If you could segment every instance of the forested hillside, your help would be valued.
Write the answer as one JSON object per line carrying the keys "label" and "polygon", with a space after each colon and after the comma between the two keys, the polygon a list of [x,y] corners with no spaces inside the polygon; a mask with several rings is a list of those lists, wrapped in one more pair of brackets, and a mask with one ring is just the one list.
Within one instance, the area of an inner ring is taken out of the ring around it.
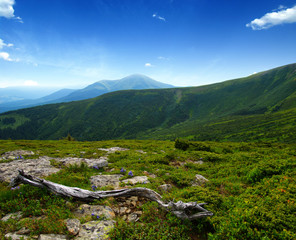
{"label": "forested hillside", "polygon": [[247,77],[210,85],[198,87],[165,89],[120,91],[106,94],[96,98],[68,103],[48,105],[15,111],[0,115],[0,135],[2,139],[60,139],[69,133],[78,140],[96,140],[136,138],[173,139],[180,136],[196,140],[232,140],[236,141],[247,140],[294,141],[294,137],[292,133],[295,128],[296,88],[296,64],[291,64]]}

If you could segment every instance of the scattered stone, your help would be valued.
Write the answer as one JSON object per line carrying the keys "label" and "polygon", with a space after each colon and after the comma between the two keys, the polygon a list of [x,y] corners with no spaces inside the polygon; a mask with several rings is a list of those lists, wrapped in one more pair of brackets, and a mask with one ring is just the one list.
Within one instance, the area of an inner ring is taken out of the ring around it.
{"label": "scattered stone", "polygon": [[135,222],[139,219],[137,214],[136,213],[132,213],[128,215],[127,220],[130,222]]}
{"label": "scattered stone", "polygon": [[90,180],[92,185],[96,186],[96,187],[113,186],[116,188],[118,188],[120,184],[120,183],[119,179],[124,176],[123,175],[117,174],[115,175],[100,175],[92,176]]}
{"label": "scattered stone", "polygon": [[127,207],[120,207],[119,213],[120,215],[124,215],[128,209]]}
{"label": "scattered stone", "polygon": [[65,235],[53,234],[52,234],[41,234],[38,239],[39,240],[67,240],[70,238],[66,236]]}
{"label": "scattered stone", "polygon": [[24,235],[20,235],[16,233],[7,233],[5,236],[6,239],[17,240],[21,240],[21,239],[25,240],[30,238],[29,237]]}
{"label": "scattered stone", "polygon": [[146,171],[142,172],[147,176],[151,178],[156,178],[156,175],[148,172]]}
{"label": "scattered stone", "polygon": [[80,240],[88,240],[92,239],[101,240],[105,240],[109,239],[108,233],[114,228],[114,225],[115,221],[109,220],[107,221],[91,221],[84,224],[82,226],[78,236],[76,237],[75,238],[75,239]]}
{"label": "scattered stone", "polygon": [[65,220],[65,221],[67,229],[70,233],[70,234],[75,236],[76,235],[78,234],[80,229],[81,225],[80,221],[77,219],[69,219]]}
{"label": "scattered stone", "polygon": [[111,219],[115,217],[115,213],[114,212],[111,208],[107,206],[95,205],[82,204],[81,206],[77,208],[74,212],[75,217],[80,218],[89,218],[93,216],[105,217],[107,219]]}
{"label": "scattered stone", "polygon": [[150,183],[147,176],[138,176],[128,179],[126,179],[121,182],[123,182],[127,184],[134,185],[138,183]]}
{"label": "scattered stone", "polygon": [[208,182],[209,180],[204,177],[201,175],[197,174],[195,177],[195,179],[192,184],[192,186],[202,186]]}
{"label": "scattered stone", "polygon": [[146,154],[148,153],[142,150],[134,150],[137,152],[142,154]]}
{"label": "scattered stone", "polygon": [[170,184],[162,184],[164,185],[160,185],[158,188],[162,191],[164,192],[168,192],[172,189],[172,185]]}
{"label": "scattered stone", "polygon": [[108,166],[108,158],[106,157],[101,157],[97,159],[76,158],[73,157],[68,157],[64,158],[55,158],[53,159],[61,163],[66,166],[73,165],[79,165],[83,163],[85,163],[90,167],[102,168]]}
{"label": "scattered stone", "polygon": [[200,165],[204,164],[204,162],[200,160],[200,161],[195,162],[195,164],[200,164]]}
{"label": "scattered stone", "polygon": [[30,233],[31,231],[31,230],[24,227],[22,228],[16,232],[16,234],[21,235],[26,235]]}
{"label": "scattered stone", "polygon": [[108,160],[107,162],[108,158],[106,157],[101,157],[98,159],[84,159],[86,163],[89,167],[101,168],[109,166],[108,165]]}
{"label": "scattered stone", "polygon": [[133,201],[137,202],[139,200],[138,196],[133,196],[129,198],[132,202]]}
{"label": "scattered stone", "polygon": [[22,216],[22,212],[14,212],[16,213],[12,213],[8,214],[1,219],[1,221],[4,221],[5,222],[9,220],[10,219],[20,219]]}
{"label": "scattered stone", "polygon": [[142,215],[143,212],[141,211],[135,211],[134,213],[138,215],[138,216]]}
{"label": "scattered stone", "polygon": [[106,151],[108,155],[109,154],[114,153],[117,151],[126,151],[130,149],[118,147],[112,147],[110,148],[98,148],[98,150],[102,151]]}
{"label": "scattered stone", "polygon": [[5,152],[6,153],[2,154],[2,159],[15,159],[21,156],[35,155],[33,154],[36,154],[32,151],[24,150],[17,150],[13,151]]}

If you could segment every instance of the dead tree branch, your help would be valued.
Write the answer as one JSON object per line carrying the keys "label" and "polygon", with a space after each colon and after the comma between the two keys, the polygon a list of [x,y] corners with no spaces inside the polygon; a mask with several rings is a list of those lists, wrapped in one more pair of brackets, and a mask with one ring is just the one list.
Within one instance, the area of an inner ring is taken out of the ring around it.
{"label": "dead tree branch", "polygon": [[89,202],[99,199],[110,197],[129,197],[134,196],[143,197],[156,202],[160,205],[159,206],[169,212],[171,212],[179,218],[184,219],[192,220],[205,217],[212,216],[213,214],[212,212],[205,209],[201,207],[207,203],[202,203],[190,202],[186,203],[179,201],[176,203],[173,202],[165,203],[161,200],[163,197],[156,192],[150,189],[138,187],[138,188],[125,189],[106,191],[95,191],[95,192],[74,187],[70,187],[55,183],[42,179],[34,177],[30,175],[25,174],[23,170],[19,170],[19,175],[12,180],[10,185],[14,187],[22,183],[31,185],[37,187],[47,189],[51,192],[57,195],[64,197],[68,197],[79,200]]}

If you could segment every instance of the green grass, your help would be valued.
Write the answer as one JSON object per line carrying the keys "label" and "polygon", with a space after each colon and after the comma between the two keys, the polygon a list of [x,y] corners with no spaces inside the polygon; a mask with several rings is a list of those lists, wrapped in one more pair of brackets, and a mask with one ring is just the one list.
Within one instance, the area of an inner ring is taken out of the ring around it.
{"label": "green grass", "polygon": [[[0,140],[0,153],[17,149],[32,150],[40,156],[45,155],[55,157],[81,156],[86,157],[101,156],[105,154],[97,149],[117,146],[131,149],[129,151],[117,152],[109,156],[109,161],[114,171],[110,174],[118,174],[123,166],[127,171],[132,171],[135,176],[143,175],[144,171],[155,174],[157,178],[149,178],[150,183],[143,185],[159,192],[158,186],[165,183],[173,185],[171,192],[162,193],[164,200],[207,202],[206,208],[215,214],[211,217],[190,222],[182,221],[158,208],[157,204],[148,202],[138,209],[144,212],[138,223],[127,223],[117,218],[116,227],[110,235],[112,239],[259,239],[296,239],[296,178],[296,163],[295,144],[268,143],[194,142],[190,142],[188,150],[175,149],[174,142],[170,141],[134,140],[119,140],[95,142],[59,141],[6,141]],[[31,235],[42,233],[56,233],[67,234],[63,220],[72,216],[73,209],[82,203],[68,199],[63,199],[46,191],[29,186],[23,186],[19,189],[11,190],[6,184],[0,183],[0,217],[11,212],[22,211],[25,217],[35,216],[35,219],[27,218],[21,221],[12,220],[7,223],[0,223],[0,239],[8,232],[17,230],[25,226],[31,230]],[[59,172],[48,177],[50,181],[91,190],[89,178],[94,175],[111,173],[105,171],[88,168],[83,166],[65,167]],[[200,174],[210,180],[204,187],[192,186],[192,181],[196,174]],[[98,202],[112,206],[116,206],[116,200],[111,199]],[[201,165],[194,163],[201,160],[205,162]],[[141,153],[136,150],[142,150],[147,153]]]}

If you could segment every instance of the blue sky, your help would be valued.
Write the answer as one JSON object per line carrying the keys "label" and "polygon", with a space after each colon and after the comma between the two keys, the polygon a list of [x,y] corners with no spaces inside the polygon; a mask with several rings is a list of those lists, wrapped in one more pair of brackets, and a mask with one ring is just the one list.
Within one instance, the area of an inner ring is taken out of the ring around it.
{"label": "blue sky", "polygon": [[144,74],[160,81],[178,86],[198,86],[246,76],[260,71],[295,62],[296,50],[296,1],[274,0],[156,0],[0,0],[0,87],[15,86],[35,86],[82,87],[103,79],[118,79],[134,73]]}

